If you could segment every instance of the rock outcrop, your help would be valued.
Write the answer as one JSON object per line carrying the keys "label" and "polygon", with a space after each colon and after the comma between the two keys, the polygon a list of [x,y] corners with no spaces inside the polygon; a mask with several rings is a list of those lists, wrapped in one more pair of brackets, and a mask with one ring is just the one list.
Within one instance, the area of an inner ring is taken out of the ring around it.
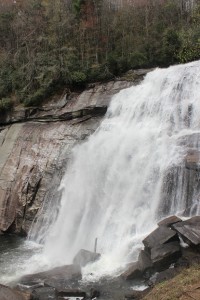
{"label": "rock outcrop", "polygon": [[95,131],[107,109],[107,107],[113,95],[122,89],[133,85],[134,81],[119,81],[110,82],[103,84],[95,84],[90,88],[79,94],[73,93],[67,93],[56,100],[52,99],[48,104],[38,108],[16,108],[8,115],[0,116],[0,232],[11,232],[27,234],[33,221],[37,222],[37,216],[40,215],[40,222],[38,225],[38,230],[42,230],[41,222],[46,222],[46,216],[42,216],[44,210],[50,205],[52,198],[54,202],[54,208],[51,214],[47,217],[51,220],[56,217],[56,206],[59,202],[60,196],[58,189],[59,185],[71,156],[71,150],[74,145],[82,141]]}
{"label": "rock outcrop", "polygon": [[[200,241],[200,216],[193,217],[187,220],[183,221],[176,216],[172,216],[163,220],[158,223],[158,228],[148,235],[143,241],[145,248],[140,253],[137,261],[130,264],[127,269],[121,276],[126,280],[130,280],[140,278],[147,278],[156,272],[161,272],[159,278],[161,279],[166,277],[173,273],[176,274],[177,270],[173,271],[166,271],[173,263],[176,268],[188,266],[194,263],[199,263],[199,256],[195,253],[199,251]],[[184,246],[190,247],[186,250],[183,247],[182,239],[186,244]]]}

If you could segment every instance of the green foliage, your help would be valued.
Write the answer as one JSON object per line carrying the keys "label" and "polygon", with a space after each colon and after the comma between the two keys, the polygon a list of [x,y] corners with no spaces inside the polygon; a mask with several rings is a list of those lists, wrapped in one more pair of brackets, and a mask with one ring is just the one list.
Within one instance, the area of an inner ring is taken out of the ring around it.
{"label": "green foliage", "polygon": [[134,69],[135,68],[146,67],[144,66],[148,65],[147,57],[146,57],[145,53],[139,52],[140,51],[135,51],[130,54],[129,63],[130,63],[130,67]]}
{"label": "green foliage", "polygon": [[87,75],[88,81],[92,82],[99,81],[109,80],[109,79],[113,78],[113,75],[109,69],[108,63],[104,63],[106,64],[93,64],[87,72]]}
{"label": "green foliage", "polygon": [[7,61],[5,62],[0,62],[0,97],[4,97],[8,95],[12,89],[12,75],[13,69],[12,71],[12,67]]}
{"label": "green foliage", "polygon": [[177,57],[181,47],[181,41],[179,36],[175,29],[171,28],[169,28],[164,32],[162,42],[161,61],[163,65],[169,65],[177,62]]}
{"label": "green foliage", "polygon": [[4,98],[0,99],[0,113],[10,111],[12,109],[13,103],[11,99],[9,98]]}
{"label": "green foliage", "polygon": [[72,73],[71,76],[71,80],[73,85],[84,86],[87,80],[87,78],[85,74],[83,72],[79,71],[76,71]]}
{"label": "green foliage", "polygon": [[200,33],[199,29],[198,32],[190,30],[186,31],[188,32],[182,32],[181,36],[182,44],[181,48],[178,54],[179,61],[182,63],[198,59],[200,56]]}
{"label": "green foliage", "polygon": [[81,9],[81,5],[84,4],[85,0],[72,0],[73,8],[75,12],[76,15],[80,14]]}
{"label": "green foliage", "polygon": [[34,106],[39,105],[56,89],[67,85],[72,89],[77,87],[84,87],[87,82],[102,81],[118,76],[130,69],[158,66],[167,66],[171,64],[185,62],[200,58],[200,5],[196,5],[191,11],[185,10],[181,7],[179,0],[165,0],[163,4],[158,0],[150,1],[143,7],[125,5],[121,7],[115,7],[107,1],[100,0],[96,1],[90,0],[73,0],[69,1],[61,0],[57,1],[51,0],[24,0],[18,2],[14,5],[6,6],[0,11],[0,99],[14,94],[16,99],[27,106]]}
{"label": "green foliage", "polygon": [[43,88],[38,89],[34,94],[33,94],[24,99],[24,101],[23,101],[25,106],[39,106],[43,99],[45,98],[46,94],[46,90]]}

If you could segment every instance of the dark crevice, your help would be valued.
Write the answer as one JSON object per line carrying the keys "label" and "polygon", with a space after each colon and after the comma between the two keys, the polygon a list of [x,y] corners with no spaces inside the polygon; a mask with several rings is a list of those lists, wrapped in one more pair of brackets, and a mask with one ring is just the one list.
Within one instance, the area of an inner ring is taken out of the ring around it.
{"label": "dark crevice", "polygon": [[99,107],[90,107],[75,111],[71,112],[67,112],[57,116],[51,115],[49,115],[41,117],[32,117],[34,118],[29,117],[25,117],[19,120],[4,122],[2,123],[0,120],[0,126],[10,125],[18,123],[31,122],[41,122],[48,123],[53,122],[68,121],[81,118],[88,116],[88,117],[92,117],[103,116],[107,111],[107,106],[103,106]]}

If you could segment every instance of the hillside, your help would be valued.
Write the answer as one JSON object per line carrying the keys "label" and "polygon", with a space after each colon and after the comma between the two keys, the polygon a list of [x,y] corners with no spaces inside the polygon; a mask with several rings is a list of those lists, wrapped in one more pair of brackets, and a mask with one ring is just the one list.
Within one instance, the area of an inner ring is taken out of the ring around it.
{"label": "hillside", "polygon": [[199,0],[190,2],[194,4],[188,6],[188,1],[152,0],[142,2],[139,6],[137,1],[120,1],[116,2],[103,0],[93,1],[75,0],[67,1],[63,0],[57,1],[33,0],[3,1],[1,2],[0,21],[0,108],[1,114],[10,109],[19,102],[26,106],[35,106],[39,104],[57,90],[62,90],[67,87],[71,90],[83,89],[88,82],[103,81],[116,77],[130,69],[159,66],[163,67],[174,64],[197,60],[200,56],[200,10]]}

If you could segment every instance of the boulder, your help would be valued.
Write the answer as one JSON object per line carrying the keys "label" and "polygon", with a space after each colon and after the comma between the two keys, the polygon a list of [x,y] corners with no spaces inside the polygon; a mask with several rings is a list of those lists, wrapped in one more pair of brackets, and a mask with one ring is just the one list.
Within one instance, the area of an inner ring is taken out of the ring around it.
{"label": "boulder", "polygon": [[160,226],[147,236],[143,241],[144,246],[146,247],[147,251],[149,251],[157,245],[161,245],[166,243],[174,241],[178,241],[178,237],[177,233],[173,230],[164,226]]}
{"label": "boulder", "polygon": [[[54,287],[54,282],[61,281],[65,280],[64,281],[66,282],[70,280],[79,280],[82,278],[81,274],[81,270],[79,265],[65,265],[67,266],[57,267],[55,268],[47,271],[34,274],[27,275],[21,278],[20,284],[27,285],[31,286],[31,283],[38,284],[44,284]],[[50,282],[50,284],[47,283]]]}
{"label": "boulder", "polygon": [[73,264],[78,265],[82,267],[83,267],[89,263],[91,263],[98,260],[99,259],[101,255],[98,253],[92,252],[87,250],[81,249],[76,255],[73,260]]}
{"label": "boulder", "polygon": [[52,300],[56,300],[57,298],[57,294],[55,288],[51,287],[42,287],[38,288],[32,291],[32,300],[47,300],[51,299]]}
{"label": "boulder", "polygon": [[182,238],[188,245],[193,246],[199,246],[200,244],[200,216],[195,216],[197,217],[193,217],[190,219],[173,225],[174,230],[175,230],[180,234]]}
{"label": "boulder", "polygon": [[29,281],[28,283],[27,281],[27,285],[24,281],[24,283],[19,283],[16,285],[16,289],[19,291],[24,291],[22,292],[29,290],[27,291],[32,291],[38,288],[43,287],[44,287],[44,282],[33,282]]}
{"label": "boulder", "polygon": [[3,300],[31,300],[31,296],[30,293],[26,293],[20,292],[14,289],[11,289],[11,288],[0,284],[0,299]]}
{"label": "boulder", "polygon": [[138,261],[133,263],[129,265],[128,269],[122,274],[122,276],[125,280],[129,280],[138,278],[143,276],[146,272],[150,271],[153,265],[149,254],[143,250],[142,249],[139,255],[138,260]]}
{"label": "boulder", "polygon": [[141,278],[142,277],[142,273],[139,267],[139,266],[138,262],[136,262],[129,264],[129,265],[128,269],[121,274],[122,278],[126,280],[130,280],[138,278]]}
{"label": "boulder", "polygon": [[148,252],[147,252],[143,250],[141,250],[141,251],[138,258],[138,264],[139,268],[143,273],[151,269],[152,267],[152,263],[151,258]]}
{"label": "boulder", "polygon": [[182,221],[179,217],[175,216],[171,216],[169,217],[168,217],[162,220],[158,223],[158,226],[161,226],[172,227],[170,226],[174,224]]}
{"label": "boulder", "polygon": [[180,246],[179,242],[175,241],[176,242],[172,242],[165,244],[159,245],[151,249],[151,258],[153,265],[154,269],[157,271],[162,271],[170,267],[171,264],[176,262],[181,256],[182,255]]}

